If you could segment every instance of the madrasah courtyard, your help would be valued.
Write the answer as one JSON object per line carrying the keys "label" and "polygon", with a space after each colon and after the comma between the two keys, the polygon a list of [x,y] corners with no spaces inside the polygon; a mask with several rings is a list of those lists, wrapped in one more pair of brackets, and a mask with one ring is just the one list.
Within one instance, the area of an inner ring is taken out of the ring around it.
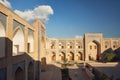
{"label": "madrasah courtyard", "polygon": [[[110,53],[112,52],[119,56],[120,53],[120,38],[104,38],[102,33],[85,33],[83,38],[49,38],[46,34],[46,29],[47,29],[43,22],[39,19],[38,19],[31,25],[12,11],[0,3],[0,80],[112,80],[120,80],[120,73],[119,75],[120,69],[120,65],[118,61],[116,62],[108,62],[103,59],[105,53]],[[119,57],[116,58],[119,59]]]}

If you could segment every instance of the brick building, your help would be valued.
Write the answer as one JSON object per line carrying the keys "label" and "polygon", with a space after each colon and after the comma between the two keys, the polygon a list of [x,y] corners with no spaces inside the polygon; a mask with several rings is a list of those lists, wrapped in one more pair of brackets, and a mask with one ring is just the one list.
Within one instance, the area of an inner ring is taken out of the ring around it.
{"label": "brick building", "polygon": [[120,38],[103,38],[103,37],[102,33],[91,34],[85,33],[84,37],[82,38],[60,38],[62,39],[54,38],[48,38],[46,35],[46,28],[44,24],[38,19],[35,21],[33,25],[31,25],[28,23],[23,19],[0,3],[0,80],[39,80],[40,76],[39,78],[40,71],[42,68],[43,67],[40,67],[40,61],[42,66],[43,66],[47,63],[46,62],[49,64],[57,62],[60,62],[66,59],[69,61],[76,62],[84,61],[84,60],[88,61],[92,60],[95,61],[100,59],[100,55],[105,51],[109,49],[115,50],[119,48],[120,46]]}

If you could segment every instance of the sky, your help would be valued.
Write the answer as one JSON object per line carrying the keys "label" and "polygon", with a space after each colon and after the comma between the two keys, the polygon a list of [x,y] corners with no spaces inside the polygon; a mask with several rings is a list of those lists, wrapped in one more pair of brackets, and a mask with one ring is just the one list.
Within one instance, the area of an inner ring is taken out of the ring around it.
{"label": "sky", "polygon": [[120,37],[120,0],[0,0],[0,2],[1,2],[12,10],[30,23],[32,23],[34,22],[36,18],[40,18],[44,23],[46,27],[46,34],[48,37],[55,38],[66,38],[83,37],[84,35],[84,33],[103,33],[103,37],[109,38],[110,37]]}

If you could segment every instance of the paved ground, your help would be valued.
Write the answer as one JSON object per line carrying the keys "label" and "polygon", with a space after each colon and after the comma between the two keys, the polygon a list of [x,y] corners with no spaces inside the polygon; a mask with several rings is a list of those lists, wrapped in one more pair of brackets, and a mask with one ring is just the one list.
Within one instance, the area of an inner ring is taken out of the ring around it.
{"label": "paved ground", "polygon": [[86,74],[84,70],[82,70],[83,65],[82,65],[79,67],[75,66],[69,67],[69,74],[72,79],[73,80],[89,80],[89,79]]}
{"label": "paved ground", "polygon": [[[108,77],[112,77],[111,76],[115,79],[114,80],[117,78],[120,78],[120,63],[105,63],[93,62],[89,62],[89,64],[96,68],[107,75]],[[46,67],[46,71],[41,73],[41,80],[62,80],[60,67],[62,66],[58,64],[54,64],[57,66],[49,65]],[[89,79],[86,74],[82,69],[83,65],[82,64],[78,66],[80,67],[73,65],[75,66],[71,66],[67,67],[69,68],[69,76],[70,76],[72,80],[89,80]]]}
{"label": "paved ground", "polygon": [[48,65],[46,68],[46,71],[45,72],[41,72],[41,80],[62,80],[61,73],[61,72],[60,68],[52,65]]}
{"label": "paved ground", "polygon": [[116,62],[112,63],[114,62],[110,63],[104,63],[94,62],[90,62],[92,63],[88,63],[99,70],[104,73],[109,77],[113,77],[114,79],[119,78],[120,78],[120,63]]}
{"label": "paved ground", "polygon": [[[41,80],[62,80],[62,77],[61,77],[61,70],[60,69],[61,69],[59,64],[55,64],[56,66],[53,66],[53,65],[49,65],[46,67],[46,71],[45,72],[41,72]],[[83,65],[80,66],[80,67],[77,67],[77,66],[70,66],[70,67],[68,67],[69,68],[69,75],[72,80],[89,80],[89,78],[86,76],[85,72],[82,70]],[[57,66],[57,67],[56,66]]]}

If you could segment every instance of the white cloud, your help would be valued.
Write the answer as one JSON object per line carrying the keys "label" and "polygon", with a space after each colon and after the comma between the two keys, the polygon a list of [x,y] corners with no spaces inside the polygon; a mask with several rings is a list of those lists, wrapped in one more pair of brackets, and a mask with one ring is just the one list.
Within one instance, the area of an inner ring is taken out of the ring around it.
{"label": "white cloud", "polygon": [[[32,10],[28,10],[22,11],[18,10],[14,10],[14,12],[27,21],[31,23],[37,19],[40,19],[45,22],[49,20],[49,15],[55,14],[54,13],[54,12],[52,8],[50,7],[52,6],[46,5],[42,5],[40,6],[39,6],[35,8]],[[9,8],[12,8],[11,3],[7,0],[0,0],[0,2],[4,5]]]}
{"label": "white cloud", "polygon": [[0,2],[4,5],[9,8],[12,8],[11,3],[9,1],[5,0],[0,0]]}
{"label": "white cloud", "polygon": [[53,9],[52,10],[51,6],[47,5],[41,5],[43,6],[39,6],[35,8],[32,10],[21,11],[19,10],[15,10],[13,11],[27,21],[31,23],[32,22],[36,20],[36,19],[40,19],[45,22],[49,20],[49,15],[50,15],[54,14]]}
{"label": "white cloud", "polygon": [[76,35],[75,38],[82,38],[82,36]]}

